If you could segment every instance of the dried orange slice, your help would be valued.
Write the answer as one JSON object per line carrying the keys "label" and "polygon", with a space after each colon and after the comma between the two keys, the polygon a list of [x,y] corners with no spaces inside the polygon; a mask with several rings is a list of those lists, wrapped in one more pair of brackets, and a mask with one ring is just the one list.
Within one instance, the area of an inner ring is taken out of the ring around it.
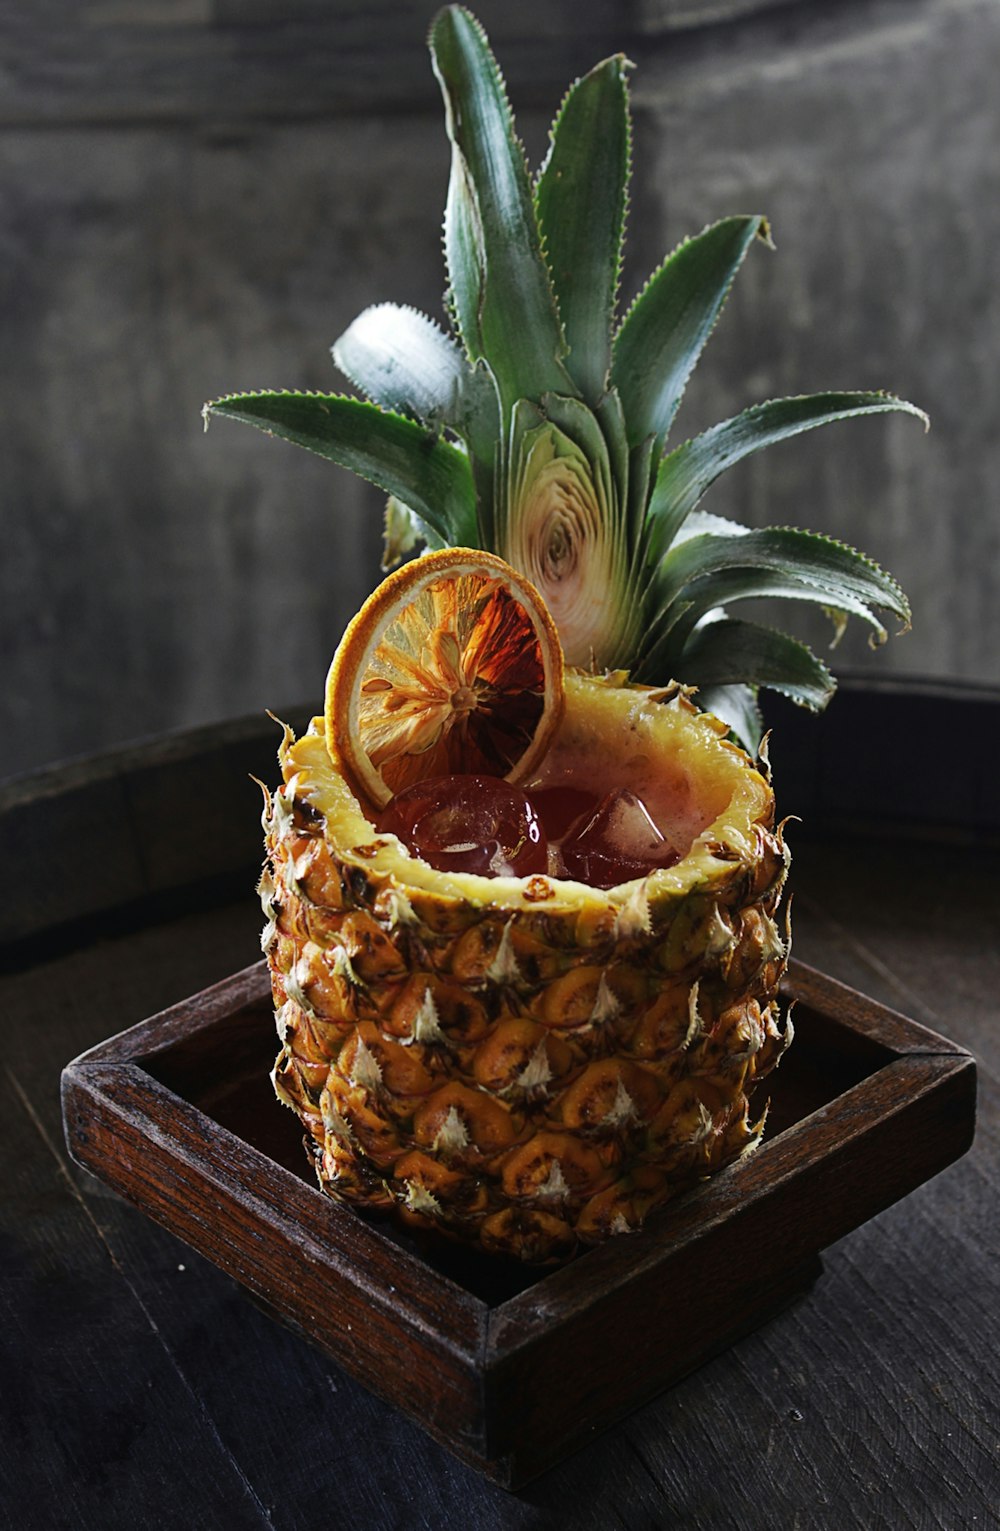
{"label": "dried orange slice", "polygon": [[422,556],[396,570],[375,590],[346,629],[328,674],[325,712],[328,751],[360,799],[379,807],[406,787],[435,776],[462,773],[498,776],[515,782],[531,772],[545,753],[561,715],[563,700],[563,658],[555,624],[535,587],[497,556],[478,550],[448,548]]}

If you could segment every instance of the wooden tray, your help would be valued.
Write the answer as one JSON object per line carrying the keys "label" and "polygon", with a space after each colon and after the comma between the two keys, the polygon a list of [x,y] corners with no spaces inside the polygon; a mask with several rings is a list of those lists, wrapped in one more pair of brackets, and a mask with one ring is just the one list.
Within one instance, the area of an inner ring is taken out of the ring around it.
{"label": "wooden tray", "polygon": [[643,1233],[619,1237],[556,1272],[527,1271],[454,1250],[422,1249],[386,1224],[367,1221],[319,1193],[305,1159],[297,1120],[275,1102],[267,1077],[276,1044],[266,967],[262,962],[83,1054],[62,1073],[64,1125],[73,1158],[242,1283],[369,1388],[406,1411],[437,1440],[506,1488],[526,1481],[771,1316],[815,1278],[819,1251],[931,1177],[971,1146],[975,1113],[975,1064],[969,1053],[802,964],[792,963],[784,990],[795,999],[796,1042],[771,1080],[770,1128],[760,1150],[654,1215]]}

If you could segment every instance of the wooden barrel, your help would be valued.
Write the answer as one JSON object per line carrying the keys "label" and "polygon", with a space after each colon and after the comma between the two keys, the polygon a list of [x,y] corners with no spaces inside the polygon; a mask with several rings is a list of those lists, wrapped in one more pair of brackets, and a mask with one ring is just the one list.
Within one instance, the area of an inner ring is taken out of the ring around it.
{"label": "wooden barrel", "polygon": [[[8,962],[38,949],[23,944],[44,937],[77,939],[89,932],[161,916],[172,907],[230,896],[251,882],[261,858],[258,788],[252,778],[274,784],[279,729],[263,715],[187,731],[25,776],[0,787],[0,842],[5,867],[17,869],[16,894],[0,905],[0,956]],[[767,721],[773,729],[771,752],[780,812],[802,820],[791,840],[877,834],[994,845],[1000,832],[1000,794],[993,785],[1000,719],[1000,691],[980,685],[846,679],[827,712],[817,718],[777,699],[768,702]],[[292,727],[303,728],[308,719],[299,709],[288,716]]]}

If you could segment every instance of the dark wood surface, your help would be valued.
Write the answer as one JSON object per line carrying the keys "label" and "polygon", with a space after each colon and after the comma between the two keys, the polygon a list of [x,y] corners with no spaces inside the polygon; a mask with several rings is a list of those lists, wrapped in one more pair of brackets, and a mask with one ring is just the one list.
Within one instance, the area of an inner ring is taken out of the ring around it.
{"label": "dark wood surface", "polygon": [[795,960],[784,978],[784,997],[795,1013],[795,1047],[768,1085],[769,1131],[759,1150],[660,1213],[635,1238],[617,1239],[558,1270],[533,1269],[401,1234],[385,1221],[365,1220],[321,1195],[307,1166],[297,1125],[269,1099],[266,1083],[275,1049],[268,965],[263,960],[90,1050],[62,1071],[63,1124],[72,1159],[247,1287],[365,1386],[398,1407],[458,1456],[506,1488],[520,1487],[772,1317],[817,1278],[822,1250],[965,1154],[974,1136],[977,1073],[970,1053]]}
{"label": "dark wood surface", "polygon": [[[830,755],[797,775],[789,753],[789,811],[809,806],[809,824],[794,831],[795,954],[968,1048],[978,1057],[979,1125],[973,1150],[943,1173],[835,1244],[824,1255],[824,1274],[797,1303],[516,1495],[508,1495],[433,1443],[403,1415],[278,1323],[223,1274],[72,1164],[63,1142],[57,1084],[62,1067],[83,1050],[255,960],[259,913],[248,882],[256,859],[254,806],[189,793],[190,751],[173,740],[155,771],[156,746],[121,769],[126,779],[140,766],[164,787],[173,770],[184,791],[170,807],[168,795],[155,816],[160,857],[150,860],[122,905],[107,880],[100,898],[78,851],[95,825],[85,811],[76,822],[64,808],[89,770],[76,767],[63,791],[51,775],[44,784],[52,813],[36,819],[37,832],[26,846],[13,829],[33,809],[30,792],[0,812],[8,907],[30,898],[32,888],[76,886],[87,917],[74,922],[61,902],[58,925],[10,942],[4,979],[0,1146],[5,1164],[0,1269],[0,1525],[104,1531],[137,1526],[284,1529],[338,1523],[376,1528],[463,1527],[935,1528],[938,1531],[1000,1524],[999,914],[993,829],[980,834],[962,760],[995,757],[1000,701],[975,717],[978,746],[950,754],[937,730],[934,696],[847,693],[836,704],[840,758],[862,762],[852,814],[824,821]],[[235,840],[222,880],[181,876],[214,812],[219,843],[229,844],[231,814],[247,814],[247,893],[225,894],[239,874]],[[890,816],[877,836],[866,799],[880,775],[898,774],[901,800],[931,802],[938,782],[940,813],[907,824]],[[140,817],[112,813],[105,824],[107,861],[126,870],[129,836],[141,848]],[[807,763],[811,746],[796,719],[775,735],[772,756],[780,780],[782,749]],[[246,758],[273,750],[265,732],[247,730]]]}

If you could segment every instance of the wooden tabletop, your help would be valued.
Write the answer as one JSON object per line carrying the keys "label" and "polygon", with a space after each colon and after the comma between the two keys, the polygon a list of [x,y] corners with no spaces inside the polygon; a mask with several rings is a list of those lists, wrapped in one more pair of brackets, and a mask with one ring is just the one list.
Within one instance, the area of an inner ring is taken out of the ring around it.
{"label": "wooden tabletop", "polygon": [[59,1104],[60,1069],[85,1048],[256,960],[260,917],[252,887],[258,836],[251,772],[272,776],[275,739],[266,723],[220,725],[0,788],[0,838],[6,875],[0,1142],[3,1153],[0,1524],[19,1528],[308,1528],[326,1524],[378,1528],[759,1528],[986,1528],[1000,1525],[1000,1169],[1000,972],[996,794],[988,784],[1000,742],[1000,695],[859,684],[846,690],[820,724],[781,712],[770,751],[783,808],[808,820],[793,832],[795,955],[971,1049],[979,1062],[979,1130],[968,1156],[825,1252],[823,1277],[796,1305],[514,1496],[485,1481],[259,1308],[239,1286],[75,1166],[64,1149]]}

